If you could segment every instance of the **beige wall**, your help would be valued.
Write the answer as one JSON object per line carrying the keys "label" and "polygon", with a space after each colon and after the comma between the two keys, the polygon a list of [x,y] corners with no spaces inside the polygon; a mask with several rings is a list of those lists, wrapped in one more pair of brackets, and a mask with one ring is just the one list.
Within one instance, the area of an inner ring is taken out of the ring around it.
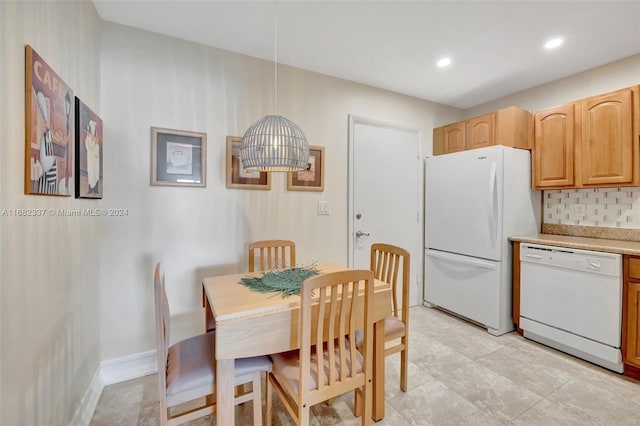
{"label": "beige wall", "polygon": [[[461,111],[421,100],[280,65],[277,104],[278,112],[297,123],[305,132],[310,144],[324,146],[326,150],[325,192],[319,193],[287,192],[284,174],[273,174],[271,191],[228,190],[225,185],[225,136],[241,136],[254,121],[273,112],[273,63],[112,24],[105,24],[103,39],[101,107],[105,124],[105,206],[130,210],[127,217],[104,219],[105,228],[100,242],[102,271],[100,278],[102,360],[154,349],[152,274],[154,262],[164,260],[173,321],[171,338],[176,339],[201,331],[203,324],[203,311],[201,307],[201,278],[209,274],[246,271],[246,244],[251,240],[281,238],[296,240],[298,262],[318,260],[347,264],[347,217],[348,115],[352,114],[421,130],[422,153],[431,153],[431,132],[434,122],[458,119]],[[151,187],[149,182],[151,126],[206,132],[208,137],[207,188]],[[316,212],[318,200],[330,201],[330,216],[318,216]]]}
{"label": "beige wall", "polygon": [[635,55],[609,64],[567,77],[480,105],[465,111],[465,117],[473,117],[488,112],[513,105],[529,110],[535,110],[550,107],[579,99],[612,91],[622,88],[640,84],[640,55]]}
{"label": "beige wall", "polygon": [[[98,330],[99,317],[100,225],[97,219],[71,217],[12,217],[4,215],[0,217],[1,240],[0,263],[0,296],[1,392],[0,425],[65,425],[69,423],[100,362]],[[99,112],[100,94],[99,90],[100,22],[92,4],[87,1],[63,2],[21,2],[1,1],[0,6],[0,118],[0,209],[42,208],[47,209],[96,207],[97,202],[75,200],[71,197],[24,196],[24,104],[25,44],[30,44],[85,102]]]}

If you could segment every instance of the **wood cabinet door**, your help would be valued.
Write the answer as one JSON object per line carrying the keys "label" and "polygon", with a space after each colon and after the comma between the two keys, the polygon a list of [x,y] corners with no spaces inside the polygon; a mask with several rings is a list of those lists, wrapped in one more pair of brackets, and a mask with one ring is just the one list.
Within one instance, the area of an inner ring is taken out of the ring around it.
{"label": "wood cabinet door", "polygon": [[633,182],[634,142],[633,134],[632,93],[630,88],[609,94],[585,99],[581,103],[581,132],[578,136],[581,161],[581,181],[583,185],[621,184]]}
{"label": "wood cabinet door", "polygon": [[[623,335],[622,348],[623,360],[626,365],[624,374],[640,379],[640,257],[629,256],[625,256],[624,261],[624,266],[625,272],[623,290],[623,303],[622,322]],[[630,365],[638,368],[629,368]]]}
{"label": "wood cabinet door", "polygon": [[464,137],[465,129],[465,122],[460,122],[445,126],[443,130],[444,152],[447,153],[462,151],[465,149]]}
{"label": "wood cabinet door", "polygon": [[536,112],[534,120],[534,136],[532,178],[534,188],[542,189],[556,187],[566,187],[574,185],[574,126],[575,122],[574,111],[574,103],[560,106]]}
{"label": "wood cabinet door", "polygon": [[627,290],[626,337],[626,355],[624,361],[640,367],[640,282],[629,281]]}
{"label": "wood cabinet door", "polygon": [[445,153],[444,148],[444,139],[443,141],[444,136],[443,127],[433,128],[432,151],[432,155],[440,155]]}
{"label": "wood cabinet door", "polygon": [[465,149],[473,149],[495,145],[495,113],[491,113],[473,118],[466,121],[465,128],[466,133],[465,140]]}

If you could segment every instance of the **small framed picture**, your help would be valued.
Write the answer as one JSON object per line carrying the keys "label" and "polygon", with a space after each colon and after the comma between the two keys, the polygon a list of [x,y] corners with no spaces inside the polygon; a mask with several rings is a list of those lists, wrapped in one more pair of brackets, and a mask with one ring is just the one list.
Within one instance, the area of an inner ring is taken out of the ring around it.
{"label": "small framed picture", "polygon": [[318,146],[310,146],[310,152],[309,159],[306,170],[288,173],[287,180],[287,190],[294,191],[316,191],[320,192],[324,191],[324,168],[325,162],[324,147]]}
{"label": "small framed picture", "polygon": [[158,186],[179,186],[206,187],[206,133],[151,127],[151,185]]}
{"label": "small framed picture", "polygon": [[226,183],[227,188],[244,189],[271,190],[271,178],[270,173],[258,171],[249,171],[244,169],[240,156],[240,150],[242,138],[233,136],[227,136],[226,141]]}
{"label": "small framed picture", "polygon": [[75,97],[75,121],[76,125],[75,134],[76,139],[75,144],[76,160],[75,175],[75,194],[76,198],[97,198],[99,199],[103,197],[103,126],[102,121],[98,115],[94,112],[77,97]]}

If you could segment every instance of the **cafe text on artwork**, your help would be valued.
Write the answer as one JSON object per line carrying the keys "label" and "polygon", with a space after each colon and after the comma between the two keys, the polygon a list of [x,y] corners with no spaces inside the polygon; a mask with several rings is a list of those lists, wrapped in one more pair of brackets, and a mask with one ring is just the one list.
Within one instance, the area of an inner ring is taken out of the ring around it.
{"label": "cafe text on artwork", "polygon": [[25,194],[71,196],[74,192],[74,100],[73,91],[51,67],[44,61],[40,55],[27,45],[26,49],[25,96]]}

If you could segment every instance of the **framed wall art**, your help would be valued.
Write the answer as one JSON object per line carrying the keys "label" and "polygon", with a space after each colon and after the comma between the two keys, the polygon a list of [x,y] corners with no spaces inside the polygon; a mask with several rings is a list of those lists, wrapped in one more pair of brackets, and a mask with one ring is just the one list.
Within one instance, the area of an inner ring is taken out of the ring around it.
{"label": "framed wall art", "polygon": [[76,125],[75,134],[76,138],[75,145],[76,158],[75,163],[75,194],[76,198],[97,198],[99,199],[103,197],[103,126],[101,118],[77,97],[75,99],[75,121]]}
{"label": "framed wall art", "polygon": [[179,186],[206,187],[206,133],[151,127],[151,185],[160,186]]}
{"label": "framed wall art", "polygon": [[316,191],[320,192],[324,191],[324,174],[325,164],[324,147],[318,146],[310,146],[310,152],[309,159],[306,170],[287,173],[287,189],[293,191]]}
{"label": "framed wall art", "polygon": [[51,67],[28,44],[25,49],[25,167],[25,194],[68,196],[74,194],[74,178],[73,173],[74,165],[74,100],[73,91]]}
{"label": "framed wall art", "polygon": [[240,156],[241,137],[227,136],[226,141],[226,178],[227,188],[269,190],[271,189],[271,178],[270,173],[257,171],[248,171],[243,168]]}

